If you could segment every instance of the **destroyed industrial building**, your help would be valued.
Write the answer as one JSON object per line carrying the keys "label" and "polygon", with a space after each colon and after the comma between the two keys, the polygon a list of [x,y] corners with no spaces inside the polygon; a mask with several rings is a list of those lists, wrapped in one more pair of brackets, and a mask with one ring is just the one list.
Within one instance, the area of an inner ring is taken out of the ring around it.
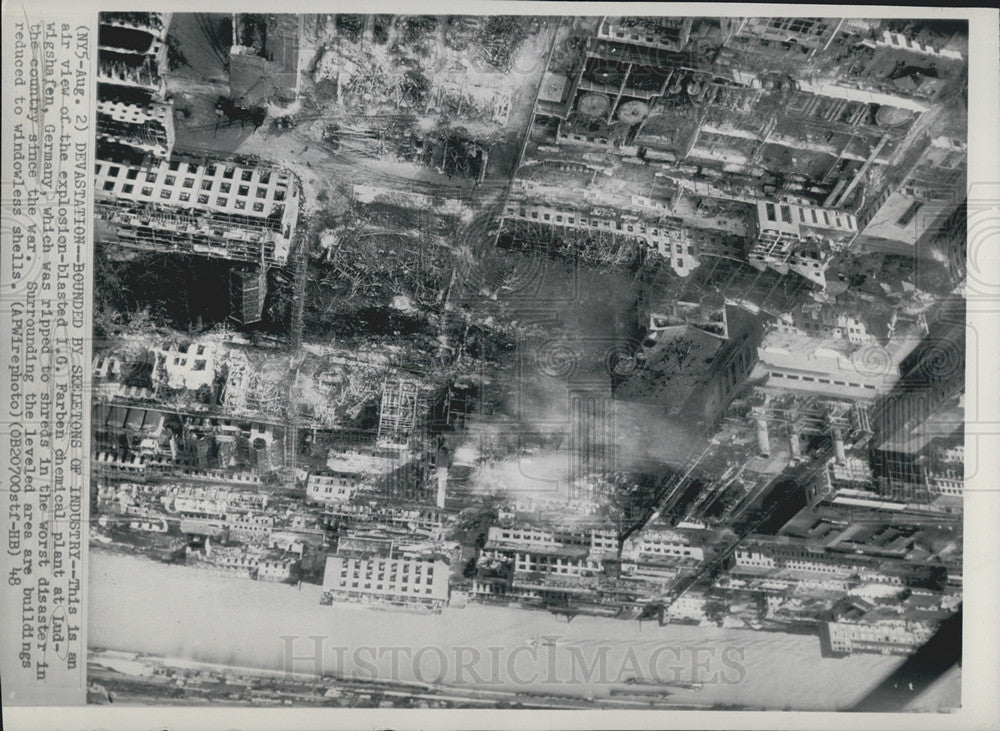
{"label": "destroyed industrial building", "polygon": [[[333,621],[360,608],[421,614],[413,628],[501,615],[517,628],[551,612],[574,634],[573,616],[809,637],[796,662],[851,662],[852,653],[913,654],[962,604],[965,370],[966,97],[968,34],[965,24],[859,18],[456,16],[105,13],[99,51],[95,232],[109,310],[94,350],[93,473],[99,544],[227,577],[292,584],[278,613],[291,615],[307,599]],[[690,677],[668,686],[678,706],[704,692],[717,704],[750,702]],[[138,282],[153,267],[179,282],[181,304]],[[218,290],[223,307],[190,296],[197,288]],[[169,49],[205,68],[168,64]]]}

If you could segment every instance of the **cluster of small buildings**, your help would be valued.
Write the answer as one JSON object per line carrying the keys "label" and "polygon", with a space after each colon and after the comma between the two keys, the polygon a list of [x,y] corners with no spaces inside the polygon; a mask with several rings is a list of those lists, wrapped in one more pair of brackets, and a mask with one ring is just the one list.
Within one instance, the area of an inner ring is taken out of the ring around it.
{"label": "cluster of small buildings", "polygon": [[[825,316],[821,310],[806,311],[789,318],[766,337],[760,351],[760,367],[768,371],[754,392],[748,417],[756,422],[758,455],[804,466],[793,476],[802,492],[765,534],[750,535],[735,548],[726,577],[714,586],[742,608],[734,613],[752,626],[819,628],[825,650],[835,655],[852,652],[911,653],[931,637],[962,600],[962,487],[964,478],[961,401],[964,390],[964,351],[961,321],[945,310],[916,346],[897,350],[874,345],[875,339],[856,318]],[[807,349],[795,353],[787,345],[788,341],[823,343],[825,352]],[[869,357],[844,357],[852,351]]]}
{"label": "cluster of small buildings", "polygon": [[466,589],[470,601],[508,604],[569,615],[583,614],[631,619],[643,617],[669,622],[716,624],[818,634],[827,653],[875,652],[909,654],[926,641],[961,601],[962,558],[960,525],[940,512],[928,512],[911,505],[874,511],[865,502],[849,500],[873,480],[871,468],[864,460],[849,456],[826,463],[805,505],[783,520],[777,533],[749,534],[734,544],[727,524],[709,525],[654,517],[636,530],[622,532],[619,524],[561,524],[511,514],[488,529]]}
{"label": "cluster of small buildings", "polygon": [[[912,652],[960,602],[965,319],[954,312],[929,323],[921,312],[906,334],[895,316],[885,330],[860,312],[842,312],[828,296],[790,312],[771,313],[694,286],[691,296],[647,296],[638,310],[638,346],[612,371],[613,399],[662,403],[666,419],[710,435],[730,459],[717,474],[683,475],[642,521],[628,526],[610,516],[606,475],[613,470],[611,394],[571,393],[568,448],[579,455],[570,496],[512,496],[471,552],[453,538],[459,521],[448,466],[435,464],[426,429],[431,395],[421,383],[383,364],[316,349],[300,359],[265,355],[222,338],[157,343],[130,360],[105,353],[94,358],[94,460],[98,512],[139,535],[182,537],[186,561],[228,574],[270,582],[322,577],[323,601],[437,611],[465,599],[582,614],[818,631],[830,652]],[[532,153],[532,178],[517,181],[501,212],[503,226],[644,249],[680,278],[710,263],[801,284],[811,294],[825,291],[830,265],[846,252],[876,251],[922,258],[945,236],[954,255],[961,243],[941,227],[954,218],[964,185],[965,144],[944,120],[945,91],[965,73],[961,40],[906,36],[890,23],[804,18],[602,18],[566,20],[556,43],[580,42],[578,54],[558,54],[543,79],[534,112],[551,133]],[[96,208],[98,241],[134,249],[232,261],[233,318],[244,325],[261,320],[268,268],[285,266],[293,254],[302,192],[289,172],[246,161],[192,159],[173,153],[172,107],[162,77],[169,15],[107,12],[101,16]],[[244,106],[298,95],[298,36],[285,16],[236,15],[230,65],[233,99]],[[342,431],[365,414],[372,426],[356,444],[327,446],[320,436]],[[297,467],[301,496],[264,491],[273,473]],[[724,443],[722,422],[748,437],[746,445]],[[794,499],[768,503],[783,479]],[[312,444],[307,465],[296,464],[299,441]],[[567,511],[592,522],[567,523]]]}
{"label": "cluster of small buildings", "polygon": [[786,525],[780,536],[745,541],[734,553],[732,566],[721,586],[730,596],[751,598],[747,620],[753,625],[788,628],[805,627],[819,631],[826,651],[834,655],[861,652],[910,654],[928,640],[961,601],[961,552],[955,536],[890,518],[881,523],[858,523],[850,525],[805,513]]}
{"label": "cluster of small buildings", "polygon": [[[288,459],[281,382],[267,379],[267,368],[251,367],[248,357],[253,353],[222,335],[183,341],[168,339],[159,342],[128,339],[110,343],[108,349],[94,355],[93,371],[92,440],[94,474],[110,479],[153,480],[165,474],[184,474],[201,479],[228,480],[238,484],[260,484],[268,474],[285,468]],[[246,383],[245,374],[252,370],[256,386]],[[288,368],[270,369],[284,379]]]}
{"label": "cluster of small buildings", "polygon": [[690,531],[654,528],[640,531],[623,539],[617,526],[591,527],[577,525],[545,526],[522,522],[490,526],[485,543],[476,558],[476,567],[468,597],[476,601],[515,603],[519,606],[541,608],[568,614],[590,614],[619,617],[635,617],[664,600],[678,581],[694,573],[711,551],[702,538]]}
{"label": "cluster of small buildings", "polygon": [[[274,499],[254,484],[241,487],[233,484],[165,475],[153,482],[99,481],[96,491],[97,508],[102,516],[102,524],[127,525],[131,531],[160,533],[180,544],[179,553],[187,562],[227,574],[258,580],[286,582],[298,579],[304,562],[315,561],[316,552],[326,543],[326,534],[317,518],[297,510],[289,500]],[[167,551],[166,557],[176,560],[176,552]]]}
{"label": "cluster of small buildings", "polygon": [[[704,412],[720,463],[702,469],[692,481],[681,478],[649,519],[632,531],[620,523],[562,527],[556,516],[514,499],[487,533],[467,589],[469,600],[507,603],[561,613],[625,617],[659,617],[661,622],[697,622],[819,634],[826,652],[835,655],[853,652],[910,653],[928,639],[962,600],[961,498],[964,450],[961,436],[964,358],[960,316],[949,304],[904,329],[876,330],[868,318],[838,311],[835,305],[818,303],[778,318],[761,331],[749,328],[741,347],[731,345],[742,327],[731,315],[741,310],[725,302],[679,300],[649,307],[634,369],[626,369],[614,391],[617,398],[648,398],[650,387],[670,392],[662,399],[676,420],[711,405],[717,410]],[[633,379],[655,369],[660,371],[643,388]],[[749,432],[749,443],[733,438]]]}
{"label": "cluster of small buildings", "polygon": [[94,466],[96,474],[144,479],[168,472],[182,472],[248,483],[259,483],[261,476],[283,465],[283,427],[279,424],[220,417],[216,418],[174,412],[155,407],[96,402],[92,411],[93,451],[99,457]]}
{"label": "cluster of small buildings", "polygon": [[[807,332],[789,325],[773,329],[761,344],[749,417],[756,422],[758,452],[764,456],[784,450],[777,434],[789,437],[787,452],[791,460],[802,459],[810,445],[827,444],[823,466],[808,486],[810,498],[827,497],[835,504],[846,505],[853,501],[891,503],[901,510],[905,504],[929,503],[945,513],[961,512],[961,488],[964,478],[963,460],[964,344],[959,321],[937,322],[917,344],[897,350],[872,344],[867,333],[854,318],[842,317],[823,325],[805,312],[796,316]],[[806,334],[810,331],[824,334],[822,339]]]}
{"label": "cluster of small buildings", "polygon": [[[342,402],[348,397],[357,398],[353,411],[376,406],[377,427],[353,438],[349,429],[328,444],[319,434],[341,434],[319,421],[300,420],[294,432],[288,429],[287,412],[268,410],[260,382],[272,371],[288,378],[288,357],[247,349],[239,336],[211,333],[192,340],[136,341],[126,339],[94,357],[93,468],[101,530],[110,529],[113,537],[165,560],[178,560],[178,550],[188,563],[229,575],[268,581],[320,580],[328,556],[349,557],[359,566],[376,556],[397,562],[373,588],[345,586],[342,598],[399,604],[391,592],[404,591],[404,600],[437,609],[447,598],[450,567],[457,564],[462,547],[446,538],[454,515],[432,506],[444,503],[446,483],[429,467],[426,434],[429,394],[419,381],[390,375],[377,362],[360,365],[370,379],[361,388],[355,379],[334,389]],[[356,374],[359,363],[326,353],[329,363],[312,351],[299,366],[311,378],[333,386],[339,376]],[[406,593],[411,569],[418,574],[423,563],[438,569],[432,592]],[[289,455],[291,433],[310,444],[299,467]],[[301,496],[273,489],[287,484],[293,466]],[[271,402],[279,403],[287,389],[273,383]],[[323,377],[322,362],[334,369]],[[312,400],[335,397],[324,391]],[[328,587],[328,596],[339,596],[335,587]]]}
{"label": "cluster of small buildings", "polygon": [[[319,346],[294,361],[289,354],[250,347],[247,339],[223,329],[192,338],[174,336],[152,341],[133,334],[107,343],[108,347],[93,357],[94,423],[95,466],[102,475],[152,473],[175,469],[209,472],[241,481],[246,472],[257,482],[269,472],[291,467],[288,421],[293,416],[299,428],[331,429],[351,423],[366,408],[378,406],[380,420],[370,444],[335,450],[324,460],[328,475],[340,475],[340,488],[354,488],[362,472],[386,485],[396,483],[401,494],[411,466],[423,448],[429,395],[424,384],[394,375],[382,361]],[[320,473],[316,470],[306,496],[319,502],[349,497],[343,490],[337,495],[317,488]]]}
{"label": "cluster of small buildings", "polygon": [[912,654],[933,637],[943,621],[954,613],[959,603],[959,597],[951,596],[944,599],[931,593],[913,591],[900,602],[890,606],[881,605],[861,599],[855,599],[843,607],[838,607],[834,619],[826,624],[824,636],[828,643],[827,648],[832,655],[839,655],[861,652],[908,655]]}
{"label": "cluster of small buildings", "polygon": [[[529,156],[527,179],[504,210],[504,219],[566,229],[588,239],[607,231],[628,234],[666,259],[675,273],[684,277],[708,260],[723,257],[803,278],[808,286],[822,292],[830,263],[844,250],[892,252],[921,257],[933,256],[926,243],[942,239],[943,223],[961,202],[965,184],[966,146],[959,111],[947,90],[965,78],[967,51],[964,37],[939,37],[932,27],[897,28],[892,21],[783,18],[659,18],[606,17],[570,19],[556,42],[568,44],[546,70],[535,111],[551,133]],[[736,214],[685,216],[690,202],[733,208]],[[594,215],[600,204],[618,209],[611,219]],[[559,188],[573,195],[559,202]]]}

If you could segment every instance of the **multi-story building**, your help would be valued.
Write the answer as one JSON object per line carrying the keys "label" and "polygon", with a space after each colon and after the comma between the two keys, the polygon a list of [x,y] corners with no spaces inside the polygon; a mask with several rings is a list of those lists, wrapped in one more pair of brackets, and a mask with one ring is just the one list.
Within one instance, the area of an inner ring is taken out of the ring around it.
{"label": "multi-story building", "polygon": [[618,539],[616,531],[605,529],[495,527],[489,529],[488,538],[477,558],[477,574],[473,581],[471,595],[481,599],[497,599],[524,601],[533,604],[549,602],[586,601],[594,598],[597,583],[604,573],[604,560],[618,557]]}
{"label": "multi-story building", "polygon": [[306,499],[311,502],[320,503],[335,503],[347,501],[354,495],[363,479],[363,475],[355,472],[331,472],[329,474],[313,473],[308,476],[306,490]]}
{"label": "multi-story building", "polygon": [[151,101],[146,105],[123,99],[104,98],[97,102],[97,138],[101,141],[134,149],[155,159],[169,159],[173,147],[175,136],[173,121],[173,104]]}
{"label": "multi-story building", "polygon": [[839,551],[827,545],[814,545],[808,540],[786,536],[772,539],[756,538],[741,544],[733,554],[732,569],[733,574],[782,578],[792,581],[809,581],[817,577],[828,577],[846,587],[851,583],[867,583],[901,587],[927,587],[941,584],[948,574],[942,564],[885,557],[876,551],[870,556],[861,551]]}
{"label": "multi-story building", "polygon": [[638,563],[701,563],[705,557],[704,548],[695,544],[687,537],[671,530],[650,530],[641,531],[630,536],[623,542],[621,556],[623,561],[627,560]]}
{"label": "multi-story building", "polygon": [[166,36],[171,14],[140,12],[111,12],[99,14],[97,87],[98,95],[96,136],[99,156],[139,162],[148,159],[164,159],[170,156],[174,140],[172,103],[164,101],[166,89],[161,73],[166,63],[167,47]]}
{"label": "multi-story building", "polygon": [[393,604],[420,605],[437,609],[441,608],[447,603],[449,594],[449,566],[444,561],[413,557],[403,558],[346,556],[335,555],[327,557],[323,583],[324,593],[334,600],[381,602]]}
{"label": "multi-story building", "polygon": [[205,386],[211,386],[215,379],[219,356],[217,347],[212,342],[200,342],[181,345],[170,342],[155,351],[157,360],[156,365],[164,374],[164,385],[173,389],[184,389],[196,391]]}
{"label": "multi-story building", "polygon": [[98,59],[97,78],[98,83],[108,86],[123,87],[128,90],[144,92],[155,99],[162,99],[165,93],[165,87],[156,59],[146,54],[133,54],[109,48],[102,48]]}
{"label": "multi-story building", "polygon": [[564,550],[560,551],[550,549],[545,552],[527,552],[517,551],[513,553],[512,573],[509,586],[513,594],[526,593],[544,598],[548,600],[565,601],[567,597],[592,595],[599,576],[605,571],[602,562],[588,557],[578,557],[571,551]]}
{"label": "multi-story building", "polygon": [[562,551],[554,551],[550,552],[538,551],[514,551],[515,583],[519,572],[523,576],[530,574],[552,574],[567,575],[575,577],[586,577],[603,571],[602,562],[588,558],[578,558],[566,555],[560,555]]}
{"label": "multi-story building", "polygon": [[664,220],[652,225],[638,220],[617,220],[579,211],[559,209],[549,206],[509,200],[504,207],[504,218],[560,228],[566,228],[589,232],[635,238],[657,252],[668,261],[675,272],[684,277],[700,264],[695,247],[683,226]]}
{"label": "multi-story building", "polygon": [[145,56],[151,58],[161,65],[165,62],[167,46],[165,39],[172,14],[146,12],[102,12],[99,16],[98,51],[116,53],[128,56]]}
{"label": "multi-story building", "polygon": [[97,161],[95,205],[97,237],[103,242],[162,253],[172,252],[248,262],[283,265],[288,258],[298,219],[300,194],[298,181],[286,171],[227,163],[186,162],[175,159],[147,166],[101,160]]}
{"label": "multi-story building", "polygon": [[256,579],[261,581],[282,582],[287,582],[293,579],[299,566],[299,561],[294,558],[265,558],[258,561],[257,568]]}
{"label": "multi-story building", "polygon": [[602,18],[597,30],[597,38],[668,51],[679,51],[687,45],[690,35],[693,22],[693,18],[607,16]]}
{"label": "multi-story building", "polygon": [[764,340],[758,351],[761,369],[766,376],[766,388],[806,392],[831,398],[871,401],[889,391],[898,378],[898,368],[890,362],[867,363],[863,352],[856,349],[849,350],[833,341],[817,344],[814,339],[805,336],[772,331]]}
{"label": "multi-story building", "polygon": [[873,423],[875,446],[881,449],[920,455],[937,439],[944,438],[960,431],[963,425],[965,372],[965,334],[963,321],[955,321],[932,327],[924,340],[899,364],[903,375],[887,398]]}
{"label": "multi-story building", "polygon": [[665,619],[670,620],[702,620],[705,616],[705,609],[708,599],[703,593],[690,591],[672,601],[664,612]]}
{"label": "multi-story building", "polygon": [[939,495],[955,497],[961,497],[964,493],[964,474],[961,469],[951,468],[945,468],[928,470],[928,489],[932,495]]}
{"label": "multi-story building", "polygon": [[783,56],[793,52],[800,59],[807,58],[830,44],[844,23],[843,19],[831,18],[780,17],[745,17],[723,19],[723,30],[727,45],[741,51]]}
{"label": "multi-story building", "polygon": [[932,637],[938,626],[934,623],[919,621],[910,621],[893,617],[885,617],[851,622],[845,621],[829,622],[826,626],[826,632],[829,638],[830,649],[833,653],[846,654],[857,652],[910,655]]}
{"label": "multi-story building", "polygon": [[751,263],[765,264],[770,263],[780,264],[786,262],[794,247],[800,242],[799,227],[792,214],[791,206],[787,204],[763,202],[757,204],[755,216],[751,217],[751,227],[749,232],[747,256]]}
{"label": "multi-story building", "polygon": [[934,455],[938,461],[955,465],[959,465],[964,464],[965,458],[965,447],[964,443],[955,443],[948,441],[943,441],[935,446]]}
{"label": "multi-story building", "polygon": [[928,258],[934,255],[932,249],[922,243],[955,226],[949,218],[964,199],[966,181],[967,149],[963,141],[943,136],[939,136],[914,145],[910,154],[895,168],[870,185],[871,190],[866,190],[864,203],[857,213],[859,234],[856,241],[863,248]]}
{"label": "multi-story building", "polygon": [[525,550],[539,553],[549,550],[561,550],[572,551],[577,548],[581,555],[597,559],[603,556],[612,556],[618,554],[618,540],[617,531],[608,529],[546,529],[491,526],[488,531],[487,540],[484,546],[486,550],[508,551]]}
{"label": "multi-story building", "polygon": [[[904,375],[881,405],[873,422],[873,464],[880,493],[906,499],[925,499],[937,494],[955,495],[960,486],[957,480],[962,471],[960,464],[937,464],[936,445],[961,443],[964,420],[965,342],[964,305],[959,300],[952,309],[933,324],[924,340],[902,361],[900,368]],[[938,475],[936,484],[931,481],[931,473]]]}
{"label": "multi-story building", "polygon": [[[747,256],[750,263],[756,266],[790,264],[794,270],[796,265],[806,265],[807,271],[811,263],[794,258],[793,254],[804,243],[844,247],[856,235],[857,227],[853,215],[836,210],[790,203],[759,201],[748,223],[748,243]],[[810,278],[808,273],[798,272]]]}
{"label": "multi-story building", "polygon": [[258,322],[262,319],[267,289],[267,271],[266,266],[248,266],[235,267],[230,270],[230,318],[239,325],[248,325]]}
{"label": "multi-story building", "polygon": [[852,562],[829,556],[821,547],[813,547],[799,543],[776,544],[747,542],[733,553],[733,570],[737,573],[748,571],[791,569],[803,571],[829,574],[846,577],[853,573],[855,568]]}
{"label": "multi-story building", "polygon": [[169,510],[185,518],[215,519],[224,520],[229,510],[228,500],[220,496],[191,497],[181,495],[166,503]]}
{"label": "multi-story building", "polygon": [[204,555],[188,552],[188,560],[219,573],[262,581],[287,582],[294,578],[300,565],[299,558],[281,556],[276,553],[251,549],[235,548],[208,548]]}
{"label": "multi-story building", "polygon": [[[172,499],[177,506],[177,500],[200,501],[219,501],[222,506],[219,514],[240,511],[245,512],[250,510],[261,511],[265,510],[269,502],[267,494],[248,490],[229,489],[217,486],[196,484],[182,484],[166,483],[158,487],[168,499],[168,505]],[[224,480],[227,484],[243,482],[237,474],[231,479]],[[181,508],[174,507],[174,511]]]}
{"label": "multi-story building", "polygon": [[866,324],[858,317],[840,312],[834,307],[826,306],[816,303],[805,304],[796,312],[785,315],[775,324],[775,329],[782,332],[793,333],[800,332],[821,339],[840,339],[859,344],[876,342],[876,337],[870,333]]}
{"label": "multi-story building", "polygon": [[226,516],[226,522],[230,538],[241,542],[267,544],[275,525],[275,518],[271,515],[249,512],[243,513],[232,513]]}

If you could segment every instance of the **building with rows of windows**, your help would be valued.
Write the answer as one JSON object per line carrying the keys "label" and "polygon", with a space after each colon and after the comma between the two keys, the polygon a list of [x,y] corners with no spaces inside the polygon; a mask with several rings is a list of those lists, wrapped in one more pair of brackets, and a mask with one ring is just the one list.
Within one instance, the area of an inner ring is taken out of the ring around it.
{"label": "building with rows of windows", "polygon": [[361,557],[335,555],[327,557],[322,590],[333,600],[400,603],[422,605],[432,608],[441,608],[447,603],[449,595],[449,567],[445,561],[418,557],[397,558],[369,556]]}
{"label": "building with rows of windows", "polygon": [[349,500],[362,482],[363,476],[358,473],[337,471],[329,474],[312,473],[308,476],[306,491],[306,497],[308,501],[318,503],[335,503]]}
{"label": "building with rows of windows", "polygon": [[97,138],[109,144],[132,148],[155,159],[167,159],[172,151],[175,136],[173,122],[173,105],[151,100],[144,105],[119,98],[103,98],[98,101],[97,108],[98,115]]}
{"label": "building with rows of windows", "polygon": [[544,529],[529,527],[505,527],[493,526],[489,528],[485,548],[489,550],[498,550],[544,552],[548,550],[565,551],[581,556],[589,556],[594,559],[607,555],[617,555],[619,548],[617,531],[609,529]]}
{"label": "building with rows of windows", "polygon": [[884,654],[910,655],[933,636],[936,629],[936,623],[924,621],[910,621],[900,618],[883,618],[879,620],[848,622],[840,621],[827,623],[825,630],[829,639],[829,650],[835,654],[848,654],[856,652],[868,652]]}
{"label": "building with rows of windows", "polygon": [[818,341],[804,334],[791,334],[774,329],[766,336],[758,349],[760,368],[767,378],[765,386],[770,389],[803,392],[831,398],[871,401],[888,392],[899,378],[898,367],[890,362],[867,363],[865,345],[858,348],[852,343],[841,341]]}
{"label": "building with rows of windows", "polygon": [[166,38],[171,14],[144,12],[110,12],[99,14],[97,90],[98,94],[96,134],[98,157],[103,156],[141,161],[150,159],[161,160],[170,157],[174,142],[173,103],[165,100],[166,88],[162,74],[166,62],[167,48]]}
{"label": "building with rows of windows", "polygon": [[300,193],[297,181],[289,172],[268,168],[258,168],[223,162],[214,163],[188,162],[176,159],[147,166],[101,160],[97,161],[95,203],[97,236],[99,240],[132,248],[182,253],[247,262],[283,265],[287,260],[297,223]]}
{"label": "building with rows of windows", "polygon": [[512,201],[506,204],[503,214],[505,218],[560,228],[567,228],[582,231],[590,231],[596,234],[603,233],[636,238],[643,241],[667,260],[678,275],[685,276],[699,264],[695,246],[688,236],[686,229],[680,225],[672,226],[667,223],[648,225],[640,221],[615,220],[577,211],[559,209],[548,206]]}
{"label": "building with rows of windows", "polygon": [[857,223],[853,215],[833,209],[779,202],[759,201],[748,221],[747,258],[750,264],[758,268],[770,266],[785,274],[785,267],[825,288],[826,248],[841,249],[847,246],[857,234]]}

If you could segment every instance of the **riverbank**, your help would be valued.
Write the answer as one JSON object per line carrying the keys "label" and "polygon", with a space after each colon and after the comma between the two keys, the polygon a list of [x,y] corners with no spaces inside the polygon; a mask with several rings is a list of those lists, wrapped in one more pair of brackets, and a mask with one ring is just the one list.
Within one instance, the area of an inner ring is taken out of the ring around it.
{"label": "riverbank", "polygon": [[612,688],[629,688],[629,678],[652,677],[669,684],[700,683],[698,688],[669,687],[672,701],[704,707],[727,704],[770,709],[833,710],[851,706],[902,662],[902,658],[865,655],[836,659],[822,657],[817,637],[768,632],[620,621],[593,617],[578,617],[569,622],[549,614],[504,607],[473,605],[425,615],[378,612],[352,605],[320,606],[321,587],[313,585],[291,586],[215,576],[186,567],[158,563],[93,547],[90,562],[89,646],[201,662],[283,671],[289,658],[292,671],[502,690],[524,690],[595,699],[610,698]]}

